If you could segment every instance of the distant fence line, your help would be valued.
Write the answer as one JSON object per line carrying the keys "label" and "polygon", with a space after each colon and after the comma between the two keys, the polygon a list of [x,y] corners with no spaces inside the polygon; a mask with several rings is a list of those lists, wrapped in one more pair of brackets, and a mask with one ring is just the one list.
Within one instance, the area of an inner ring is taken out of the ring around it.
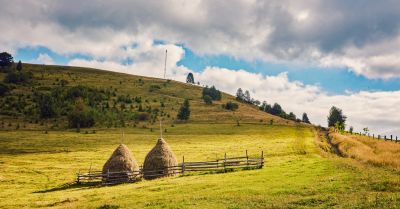
{"label": "distant fence line", "polygon": [[249,157],[246,149],[246,156],[240,157],[232,157],[228,158],[225,152],[224,158],[213,160],[215,161],[193,162],[185,162],[184,155],[181,163],[176,166],[165,167],[159,170],[144,170],[142,166],[140,167],[138,171],[128,172],[110,172],[104,173],[101,171],[91,171],[90,169],[88,173],[81,173],[78,171],[76,179],[76,183],[80,184],[83,183],[94,183],[92,184],[100,183],[104,185],[112,184],[125,183],[130,183],[135,182],[143,178],[144,173],[148,177],[152,177],[154,178],[167,176],[182,175],[186,173],[193,172],[226,172],[231,171],[235,169],[261,169],[264,165],[264,156],[262,151],[260,157],[252,158]]}
{"label": "distant fence line", "polygon": [[356,135],[366,136],[371,138],[380,140],[381,139],[387,141],[392,141],[398,143],[400,142],[400,138],[397,136],[389,135],[391,136],[383,135],[377,135],[368,133],[364,133],[360,132],[359,133],[355,132],[352,133],[348,132],[349,133],[353,135],[353,134]]}

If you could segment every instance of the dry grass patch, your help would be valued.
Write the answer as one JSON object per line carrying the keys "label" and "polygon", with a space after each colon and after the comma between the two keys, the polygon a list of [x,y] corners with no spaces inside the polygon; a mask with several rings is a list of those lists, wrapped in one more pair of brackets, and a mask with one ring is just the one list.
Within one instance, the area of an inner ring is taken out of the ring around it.
{"label": "dry grass patch", "polygon": [[392,142],[386,141],[382,141],[361,136],[344,135],[334,132],[330,132],[329,135],[331,138],[331,143],[338,148],[343,156],[349,157],[368,163],[375,165],[382,166],[388,166],[397,170],[400,170],[400,145]]}

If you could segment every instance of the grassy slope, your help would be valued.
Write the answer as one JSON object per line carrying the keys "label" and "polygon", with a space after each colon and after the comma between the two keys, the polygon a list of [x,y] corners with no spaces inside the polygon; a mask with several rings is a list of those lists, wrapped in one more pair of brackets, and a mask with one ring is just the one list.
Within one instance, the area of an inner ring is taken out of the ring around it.
{"label": "grassy slope", "polygon": [[330,135],[332,139],[331,142],[338,148],[342,155],[356,159],[373,165],[380,166],[384,166],[391,167],[400,171],[400,144],[390,141],[386,141],[374,139],[366,136],[358,135],[344,134],[340,134],[335,132],[331,132]]}
{"label": "grassy slope", "polygon": [[[130,148],[138,162],[142,163],[145,156],[156,141],[157,134],[146,129],[129,127],[125,128],[125,139],[121,139],[122,129],[105,129],[97,128],[96,134],[84,134],[71,131],[51,131],[45,135],[35,123],[26,126],[38,130],[0,131],[0,208],[30,208],[35,207],[76,208],[94,208],[108,204],[128,208],[164,208],[168,207],[181,208],[282,208],[294,207],[381,208],[389,207],[396,208],[400,203],[400,172],[381,167],[376,167],[360,163],[356,160],[336,157],[328,152],[321,151],[316,144],[328,151],[329,147],[323,137],[319,139],[312,128],[301,126],[286,126],[286,121],[259,111],[250,106],[242,105],[236,113],[223,110],[218,103],[209,108],[200,101],[201,89],[173,81],[157,93],[151,93],[147,91],[150,85],[156,83],[162,86],[165,80],[141,77],[145,82],[144,86],[134,85],[140,77],[80,68],[70,68],[46,66],[46,71],[42,85],[52,85],[56,78],[67,78],[68,72],[72,75],[70,85],[81,83],[97,86],[118,88],[118,92],[159,100],[161,95],[170,99],[166,103],[172,115],[185,96],[192,99],[192,120],[186,124],[166,125],[168,130],[164,137],[168,142],[180,160],[184,154],[186,161],[208,160],[222,157],[225,152],[232,156],[243,155],[247,148],[250,154],[259,155],[263,149],[266,157],[266,166],[259,170],[242,171],[220,174],[192,175],[106,187],[87,187],[65,186],[73,181],[77,170],[87,170],[92,163],[93,169],[99,170],[117,145],[122,141]],[[29,68],[40,77],[42,67],[33,65]],[[260,118],[265,122],[272,118],[276,121],[273,126],[260,123]],[[239,116],[244,123],[240,126],[236,126],[235,121]],[[234,99],[228,95],[224,95],[222,102]],[[30,92],[22,87],[13,92]]]}
{"label": "grassy slope", "polygon": [[[163,208],[167,207],[182,208],[257,208],[318,207],[359,208],[395,207],[400,204],[400,178],[398,172],[362,164],[350,159],[339,158],[327,153],[322,158],[315,144],[315,137],[312,129],[305,127],[277,126],[247,124],[239,127],[232,124],[179,124],[169,130],[165,137],[180,160],[183,154],[187,161],[205,160],[223,156],[224,151],[231,155],[243,155],[245,148],[253,155],[259,155],[263,149],[266,156],[266,165],[263,169],[219,174],[194,175],[161,179],[108,187],[67,187],[62,185],[73,181],[75,173],[78,169],[87,170],[91,163],[94,170],[100,169],[113,150],[120,142],[120,130],[103,130],[93,134],[81,134],[73,132],[52,132],[45,134],[38,131],[0,132],[0,163],[2,170],[0,177],[0,207],[10,208],[19,207],[51,207],[66,208],[70,207],[91,208],[108,204],[128,208],[136,207]],[[127,129],[124,142],[131,150],[141,164],[147,152],[154,144],[157,136],[144,129]]]}
{"label": "grassy slope", "polygon": [[[220,104],[235,100],[233,96],[224,93],[221,101],[217,101],[210,105],[205,105],[201,97],[202,87],[179,82],[161,79],[137,76],[87,68],[54,66],[48,66],[24,64],[24,70],[33,72],[37,83],[33,86],[41,88],[49,87],[53,88],[58,86],[58,80],[64,79],[69,82],[68,86],[73,86],[82,84],[87,86],[108,89],[117,89],[117,95],[125,95],[129,94],[133,97],[138,96],[142,96],[142,103],[143,107],[150,106],[153,108],[160,108],[160,100],[164,101],[165,105],[164,111],[170,114],[170,118],[164,117],[165,123],[172,123],[177,114],[179,108],[185,98],[190,99],[191,111],[190,122],[225,123],[234,123],[238,120],[242,122],[261,123],[269,123],[271,119],[277,124],[294,124],[294,122],[290,121],[259,111],[256,107],[245,104],[239,104],[239,109],[234,112],[223,109]],[[47,121],[50,124],[35,124],[31,123],[27,120],[16,119],[0,115],[0,119],[5,121],[6,125],[4,129],[15,129],[17,122],[21,127],[25,124],[26,129],[44,129],[51,126],[52,120]],[[28,95],[32,95],[31,86],[23,86],[19,85],[11,93],[16,99],[18,94]],[[161,89],[149,93],[150,85],[159,85]],[[157,124],[146,124],[147,127],[157,127]],[[65,128],[67,123],[65,118],[62,120]],[[4,73],[0,73],[0,79],[4,78]],[[145,82],[142,86],[139,82],[139,79]],[[12,125],[8,126],[9,121]],[[148,103],[144,102],[148,99]]]}

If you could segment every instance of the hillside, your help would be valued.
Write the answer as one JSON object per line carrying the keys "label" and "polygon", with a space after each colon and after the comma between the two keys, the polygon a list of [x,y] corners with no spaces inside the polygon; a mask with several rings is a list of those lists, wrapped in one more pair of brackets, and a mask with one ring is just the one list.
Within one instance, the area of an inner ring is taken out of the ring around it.
{"label": "hillside", "polygon": [[[206,105],[201,98],[202,87],[174,81],[136,76],[85,68],[31,65],[25,64],[24,69],[28,77],[31,72],[35,78],[31,81],[9,86],[13,89],[1,97],[0,164],[0,208],[230,208],[398,208],[400,204],[400,183],[398,152],[400,144],[375,140],[359,136],[343,135],[308,125],[293,122],[262,112],[255,106],[237,102],[233,96],[223,93],[221,101],[216,101],[211,105]],[[265,157],[264,167],[260,169],[247,169],[217,173],[185,173],[184,175],[108,186],[75,183],[77,172],[99,171],[117,146],[122,143],[127,146],[139,165],[143,164],[147,154],[155,144],[159,134],[157,120],[161,117],[164,122],[164,138],[177,157],[178,162],[192,162],[207,161],[224,158],[225,154],[229,157],[239,157],[248,152],[250,157]],[[76,132],[68,126],[69,114],[77,109],[92,113],[96,122],[93,127]],[[186,123],[176,120],[177,111],[186,97],[190,100],[191,117]],[[229,101],[240,103],[236,111],[225,110],[221,105]],[[54,111],[42,111],[38,106],[50,106]],[[2,80],[6,73],[0,73]]]}
{"label": "hillside", "polygon": [[[185,98],[190,100],[191,115],[188,122],[197,123],[238,123],[242,123],[283,124],[294,124],[294,122],[280,118],[258,110],[256,106],[237,102],[232,95],[222,93],[222,99],[206,106],[202,98],[202,87],[175,81],[124,74],[101,70],[76,67],[54,66],[23,64],[23,71],[33,73],[33,79],[28,82],[9,85],[11,90],[0,98],[1,112],[0,110],[1,129],[5,130],[20,129],[64,129],[69,127],[67,117],[70,112],[74,110],[75,99],[81,96],[86,106],[93,112],[95,119],[95,127],[100,128],[130,127],[135,126],[149,128],[158,127],[156,122],[161,118],[167,125],[179,122],[176,118],[177,113]],[[46,117],[41,116],[40,107],[40,97],[45,106],[49,100],[59,97],[65,94],[53,106],[58,107],[67,106],[63,109],[55,110],[52,116]],[[239,108],[235,111],[225,110],[222,105],[229,101],[239,103]],[[82,97],[78,91],[86,91],[88,95]],[[0,73],[0,80],[4,79],[7,73]],[[141,116],[140,112],[147,112],[147,116]],[[50,97],[44,97],[47,93]]]}

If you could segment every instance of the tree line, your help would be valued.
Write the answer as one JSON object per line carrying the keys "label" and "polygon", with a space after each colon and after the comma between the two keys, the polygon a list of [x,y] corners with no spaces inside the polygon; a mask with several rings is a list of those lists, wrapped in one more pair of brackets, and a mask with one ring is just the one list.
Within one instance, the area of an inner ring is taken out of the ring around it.
{"label": "tree line", "polygon": [[298,122],[310,123],[307,113],[303,113],[302,117],[301,119],[296,117],[296,116],[293,112],[287,113],[285,112],[281,106],[277,102],[272,105],[269,104],[265,101],[261,103],[260,101],[252,98],[249,91],[247,90],[244,91],[240,88],[238,88],[236,95],[237,100],[245,103],[252,104],[259,107],[260,110],[283,118],[286,119]]}

